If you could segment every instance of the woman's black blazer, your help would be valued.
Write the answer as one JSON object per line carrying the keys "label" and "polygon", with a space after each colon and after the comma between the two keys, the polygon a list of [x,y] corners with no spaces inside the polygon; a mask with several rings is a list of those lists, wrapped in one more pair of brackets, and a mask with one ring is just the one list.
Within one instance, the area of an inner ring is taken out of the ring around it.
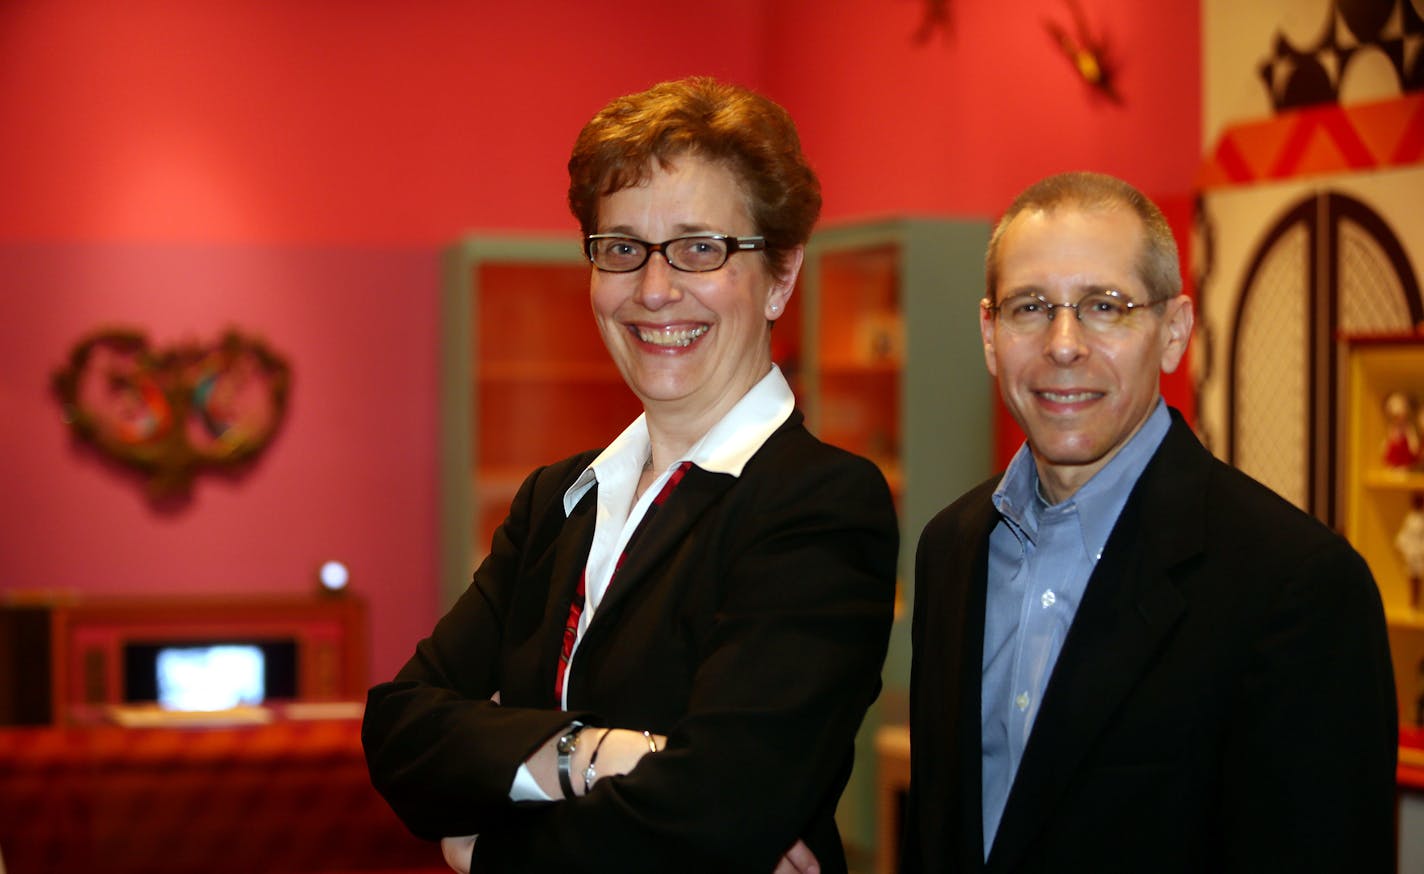
{"label": "woman's black blazer", "polygon": [[[855,733],[877,692],[893,614],[898,538],[892,499],[882,474],[871,462],[814,439],[796,412],[764,443],[737,478],[692,468],[628,553],[577,650],[568,686],[569,712],[557,709],[555,674],[568,605],[585,565],[594,529],[596,496],[591,489],[566,518],[563,494],[595,456],[592,451],[537,470],[525,480],[471,585],[393,680],[370,690],[362,738],[374,784],[413,832],[427,838],[478,833],[474,871],[744,871],[767,874],[795,840],[804,839],[829,873],[846,867],[833,813],[850,771]],[[599,780],[589,795],[570,801],[513,804],[507,798],[517,766],[574,717],[590,724],[666,733],[668,746],[623,776]]]}

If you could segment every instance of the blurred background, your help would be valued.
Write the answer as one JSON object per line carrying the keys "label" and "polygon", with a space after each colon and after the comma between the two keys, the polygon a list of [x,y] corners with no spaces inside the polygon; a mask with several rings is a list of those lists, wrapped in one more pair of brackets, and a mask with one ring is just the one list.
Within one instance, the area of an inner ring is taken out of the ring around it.
{"label": "blurred background", "polygon": [[[1189,294],[1212,282],[1245,287],[1204,216],[1246,242],[1264,235],[1292,200],[1340,178],[1362,200],[1374,184],[1409,278],[1422,258],[1419,1],[1175,0],[728,0],[704,9],[650,2],[293,0],[289,3],[8,0],[0,4],[0,385],[0,602],[41,611],[49,635],[40,649],[20,650],[21,625],[0,625],[0,669],[47,676],[48,707],[123,700],[121,669],[81,664],[84,633],[114,654],[136,619],[83,617],[83,605],[202,603],[157,634],[182,637],[183,621],[216,637],[281,635],[332,640],[340,676],[312,699],[341,700],[394,672],[466,582],[517,470],[610,439],[633,413],[613,399],[561,435],[534,411],[493,402],[514,378],[559,382],[598,358],[575,225],[565,206],[565,161],[580,126],[611,97],[684,75],[708,74],[762,90],[791,111],[824,187],[822,266],[803,279],[798,322],[777,341],[815,422],[883,462],[900,488],[908,550],[929,513],[1002,465],[1020,438],[993,398],[974,331],[986,229],[1017,191],[1047,173],[1085,168],[1123,176],[1163,206],[1183,248]],[[188,459],[189,482],[156,495],[151,477],[82,439],[54,386],[78,345],[102,330],[137,332],[152,351],[213,346],[234,330],[282,360],[284,398],[273,433],[233,468]],[[842,817],[847,841],[869,867],[895,809],[877,782],[874,730],[901,717],[908,674],[907,632],[902,621]],[[1235,304],[1168,387],[1168,400],[1224,435],[1236,432],[1215,354],[1231,346]],[[869,383],[834,376],[838,355],[873,365],[895,407],[858,407],[848,397]],[[1299,503],[1346,528],[1346,463],[1337,480],[1306,483]],[[16,835],[0,825],[0,847],[15,872],[69,869],[57,841],[20,861]],[[224,625],[202,610],[258,598],[280,629]],[[51,742],[52,769],[77,743],[24,734],[11,741],[13,788],[29,751]],[[72,844],[113,849],[112,840],[69,802]],[[350,570],[341,595],[318,594],[318,567],[335,558]],[[479,449],[523,443],[532,456],[493,460],[482,484]],[[1366,325],[1373,334],[1409,335],[1418,311],[1418,278],[1401,324]],[[1424,384],[1409,343],[1385,379]],[[1304,452],[1347,458],[1345,442],[1303,434]],[[1342,387],[1328,433],[1345,435],[1352,408]],[[1335,373],[1307,375],[1302,386],[1346,384],[1343,352]],[[821,345],[841,319],[849,352]],[[337,870],[313,859],[263,870]],[[1378,527],[1392,531],[1405,511],[1390,504]],[[945,415],[920,417],[943,396]]]}

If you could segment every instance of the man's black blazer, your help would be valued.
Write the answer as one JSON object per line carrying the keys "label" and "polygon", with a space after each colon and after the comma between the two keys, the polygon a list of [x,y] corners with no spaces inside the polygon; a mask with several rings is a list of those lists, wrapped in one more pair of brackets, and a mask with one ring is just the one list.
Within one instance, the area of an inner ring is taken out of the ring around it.
{"label": "man's black blazer", "polygon": [[[578,647],[568,687],[569,713],[557,709],[555,675],[569,602],[585,565],[594,529],[596,495],[590,491],[566,519],[563,494],[597,453],[579,455],[534,472],[522,486],[472,584],[393,680],[371,689],[362,733],[373,782],[414,833],[429,838],[476,833],[475,871],[744,871],[767,874],[796,839],[804,839],[828,872],[846,870],[833,814],[850,769],[854,735],[877,691],[892,619],[898,538],[892,498],[874,464],[814,439],[795,412],[750,459],[739,478],[691,468],[628,554]],[[667,749],[647,757],[627,776],[600,779],[587,797],[553,803],[512,805],[507,796],[519,763],[570,720],[667,734]]]}
{"label": "man's black blazer", "polygon": [[1044,695],[986,865],[982,846],[980,708],[988,537],[998,518],[990,499],[998,478],[972,490],[930,521],[918,544],[911,702],[912,772],[901,866],[904,872],[1173,871],[1392,871],[1397,728],[1395,694],[1381,599],[1366,564],[1344,540],[1252,479],[1211,457],[1175,411],[1169,432],[1134,488],[1095,568]]}

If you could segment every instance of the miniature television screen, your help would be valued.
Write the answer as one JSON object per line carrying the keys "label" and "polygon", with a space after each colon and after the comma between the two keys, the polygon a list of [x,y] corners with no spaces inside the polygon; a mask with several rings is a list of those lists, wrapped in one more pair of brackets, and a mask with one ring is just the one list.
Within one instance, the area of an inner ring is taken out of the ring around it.
{"label": "miniature television screen", "polygon": [[296,644],[290,640],[234,640],[214,641],[135,642],[124,645],[125,701],[131,703],[155,702],[164,709],[183,711],[217,711],[242,706],[256,706],[275,699],[292,699],[296,697]]}

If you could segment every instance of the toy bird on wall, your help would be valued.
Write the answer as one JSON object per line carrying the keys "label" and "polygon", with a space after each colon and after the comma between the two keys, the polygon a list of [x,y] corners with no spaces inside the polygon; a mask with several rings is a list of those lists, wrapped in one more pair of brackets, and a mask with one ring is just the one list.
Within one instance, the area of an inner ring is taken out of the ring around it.
{"label": "toy bird on wall", "polygon": [[1090,86],[1104,95],[1114,103],[1122,103],[1122,98],[1115,88],[1116,68],[1111,58],[1106,37],[1093,35],[1090,31],[1085,14],[1076,0],[1066,0],[1073,20],[1073,31],[1071,35],[1067,29],[1057,22],[1045,21],[1045,27],[1055,43],[1072,64],[1080,77]]}
{"label": "toy bird on wall", "polygon": [[950,30],[950,17],[949,0],[924,0],[925,8],[923,17],[914,37],[916,43],[924,43],[928,41],[936,30],[942,30],[947,36]]}

